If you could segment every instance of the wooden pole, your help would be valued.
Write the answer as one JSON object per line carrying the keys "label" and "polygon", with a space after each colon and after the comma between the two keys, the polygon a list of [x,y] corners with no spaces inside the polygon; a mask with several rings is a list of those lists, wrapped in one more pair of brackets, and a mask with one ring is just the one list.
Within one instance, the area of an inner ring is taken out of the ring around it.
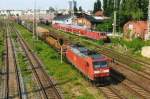
{"label": "wooden pole", "polygon": [[62,64],[63,54],[63,49],[61,45],[61,62]]}

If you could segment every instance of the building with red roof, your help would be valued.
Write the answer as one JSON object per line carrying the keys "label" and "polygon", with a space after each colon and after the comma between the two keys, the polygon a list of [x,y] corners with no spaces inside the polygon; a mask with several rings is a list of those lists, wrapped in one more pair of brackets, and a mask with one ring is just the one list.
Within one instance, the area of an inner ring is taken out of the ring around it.
{"label": "building with red roof", "polygon": [[96,16],[103,17],[104,15],[103,11],[98,11],[93,15]]}

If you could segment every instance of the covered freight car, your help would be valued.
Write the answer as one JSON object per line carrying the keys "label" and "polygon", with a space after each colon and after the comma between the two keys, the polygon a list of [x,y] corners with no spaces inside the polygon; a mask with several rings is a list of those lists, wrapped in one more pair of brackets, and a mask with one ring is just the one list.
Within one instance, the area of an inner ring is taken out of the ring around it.
{"label": "covered freight car", "polygon": [[[39,37],[43,39],[45,39],[49,34],[49,30],[45,28],[39,26],[36,28],[36,32]],[[33,24],[29,23],[25,21],[22,21],[21,24],[23,26],[28,29],[28,30],[32,32],[33,30]]]}
{"label": "covered freight car", "polygon": [[[58,39],[48,36],[50,37],[46,37],[45,40],[45,42],[53,47],[57,50],[60,50],[61,48],[61,46],[59,42],[59,37]],[[65,52],[67,48],[67,45],[65,44],[62,45],[63,51],[64,52]]]}
{"label": "covered freight car", "polygon": [[39,37],[43,39],[46,39],[47,36],[49,36],[49,30],[45,28],[37,26],[39,27],[36,28],[36,32]]}

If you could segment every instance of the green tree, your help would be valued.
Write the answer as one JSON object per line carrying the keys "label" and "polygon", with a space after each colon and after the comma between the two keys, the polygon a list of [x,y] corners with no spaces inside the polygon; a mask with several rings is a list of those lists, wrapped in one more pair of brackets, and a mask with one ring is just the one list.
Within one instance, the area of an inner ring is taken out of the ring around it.
{"label": "green tree", "polygon": [[83,11],[82,6],[79,7],[79,8],[80,13],[81,12]]}
{"label": "green tree", "polygon": [[104,21],[96,26],[96,30],[100,31],[111,32],[112,30],[112,20],[108,20]]}
{"label": "green tree", "polygon": [[101,5],[101,1],[99,0],[97,0],[97,10],[100,11],[102,10]]}
{"label": "green tree", "polygon": [[148,13],[148,8],[149,0],[137,0],[139,10],[140,8],[143,13],[143,15],[142,19],[147,19]]}
{"label": "green tree", "polygon": [[93,13],[98,12],[96,11],[101,11],[102,10],[101,6],[101,2],[102,1],[98,0],[94,3],[94,8]]}
{"label": "green tree", "polygon": [[[105,15],[111,17],[113,15],[114,7],[114,0],[103,0],[103,4],[104,12]],[[117,0],[117,1],[118,1],[119,0]]]}
{"label": "green tree", "polygon": [[107,12],[108,9],[108,5],[109,7],[108,2],[108,0],[103,0],[103,6],[104,14],[107,15],[108,15],[108,10]]}
{"label": "green tree", "polygon": [[52,7],[49,7],[47,11],[46,9],[47,13],[55,12],[54,11],[56,10]]}
{"label": "green tree", "polygon": [[94,6],[93,14],[94,13],[97,11],[97,3],[95,1]]}
{"label": "green tree", "polygon": [[[122,30],[123,25],[130,20],[147,20],[148,12],[148,4],[149,0],[108,0],[103,0],[103,4],[104,14],[109,17],[111,17],[112,20],[113,18],[113,13],[115,9],[117,12],[117,30],[120,29],[118,30]],[[114,5],[114,1],[115,1],[115,8]]]}
{"label": "green tree", "polygon": [[122,4],[121,5],[120,13],[122,16],[126,16],[128,18],[126,19],[135,20],[140,20],[138,19],[143,18],[143,13],[141,9],[140,9],[138,5],[139,5],[138,0],[124,0]]}
{"label": "green tree", "polygon": [[75,4],[74,8],[74,12],[75,14],[78,10]]}
{"label": "green tree", "polygon": [[119,26],[120,27],[122,28],[124,24],[130,20],[136,20],[134,21],[138,20],[142,20],[145,19],[145,20],[147,19],[148,5],[148,0],[121,0],[119,5],[118,3],[117,6],[118,4],[117,13],[117,18]]}

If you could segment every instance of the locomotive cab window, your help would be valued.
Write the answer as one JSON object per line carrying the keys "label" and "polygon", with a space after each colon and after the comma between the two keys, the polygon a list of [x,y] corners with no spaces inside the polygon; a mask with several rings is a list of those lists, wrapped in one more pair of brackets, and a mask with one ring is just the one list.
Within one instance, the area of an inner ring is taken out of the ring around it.
{"label": "locomotive cab window", "polygon": [[103,68],[107,67],[107,62],[105,61],[99,61],[97,62],[93,62],[94,68]]}
{"label": "locomotive cab window", "polygon": [[105,33],[101,33],[102,36],[105,36]]}
{"label": "locomotive cab window", "polygon": [[89,67],[89,63],[87,61],[86,66]]}

